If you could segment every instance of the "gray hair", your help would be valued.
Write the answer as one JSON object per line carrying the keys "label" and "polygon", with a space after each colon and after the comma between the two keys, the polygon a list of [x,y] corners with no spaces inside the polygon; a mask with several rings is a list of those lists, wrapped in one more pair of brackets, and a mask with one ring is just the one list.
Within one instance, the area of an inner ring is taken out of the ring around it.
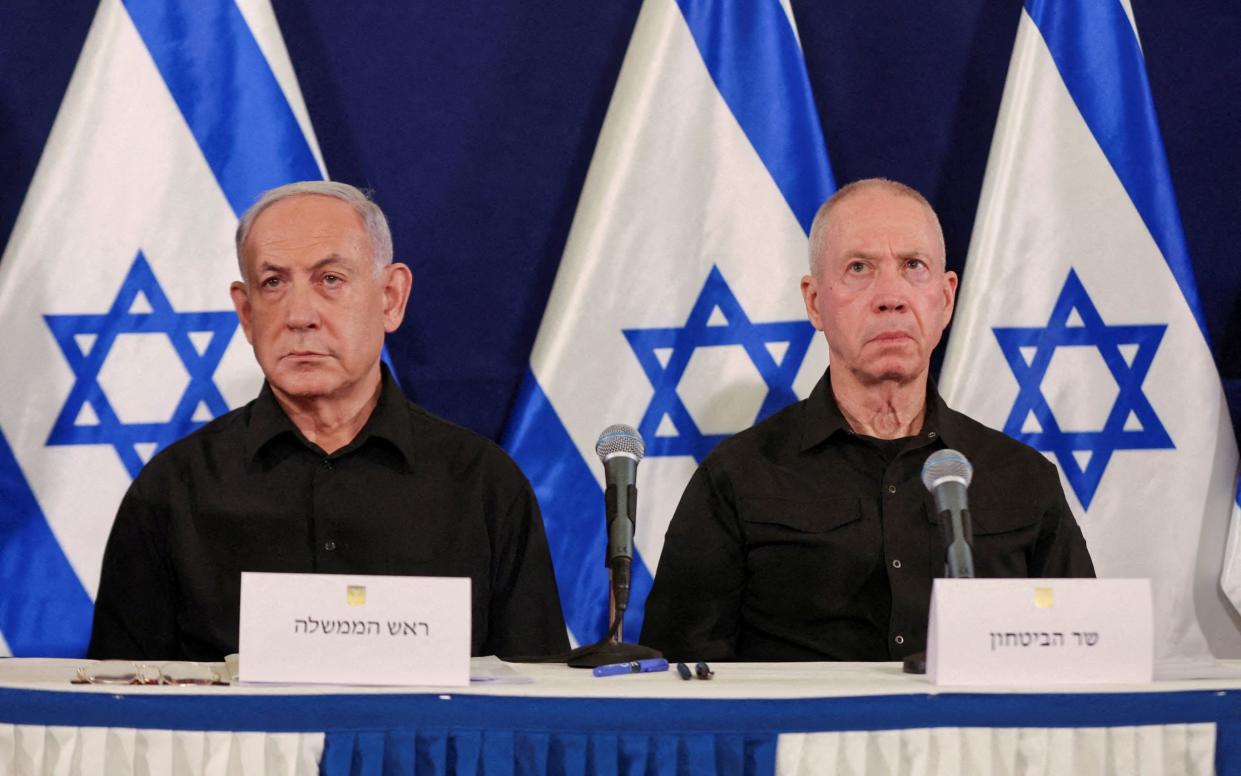
{"label": "gray hair", "polygon": [[929,201],[917,190],[903,183],[887,178],[877,177],[853,181],[838,190],[821,205],[813,221],[809,235],[808,251],[810,272],[817,277],[819,259],[825,246],[830,215],[836,204],[859,191],[877,188],[896,195],[909,197],[920,203],[930,214],[936,230],[942,259],[946,260],[946,251],[942,228],[937,215]]}
{"label": "gray hair", "polygon": [[361,219],[368,235],[377,272],[393,261],[393,247],[391,233],[385,215],[367,192],[346,183],[333,181],[313,180],[289,183],[266,191],[241,217],[235,235],[235,245],[239,268],[244,281],[246,277],[243,247],[256,219],[267,208],[279,201],[299,196],[314,195],[326,196],[338,199],[351,206]]}

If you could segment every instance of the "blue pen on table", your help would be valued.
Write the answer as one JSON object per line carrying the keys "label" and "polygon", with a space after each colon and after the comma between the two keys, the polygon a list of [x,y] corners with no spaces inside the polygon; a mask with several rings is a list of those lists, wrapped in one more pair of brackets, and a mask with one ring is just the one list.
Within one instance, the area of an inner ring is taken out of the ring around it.
{"label": "blue pen on table", "polygon": [[621,663],[603,665],[593,668],[593,676],[602,677],[635,673],[644,673],[664,671],[668,670],[669,664],[667,660],[662,658],[653,658]]}

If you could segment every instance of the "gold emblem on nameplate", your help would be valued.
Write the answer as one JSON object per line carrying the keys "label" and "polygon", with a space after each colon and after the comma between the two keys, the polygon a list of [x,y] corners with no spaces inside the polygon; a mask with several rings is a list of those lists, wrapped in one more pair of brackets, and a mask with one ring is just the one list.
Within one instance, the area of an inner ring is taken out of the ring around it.
{"label": "gold emblem on nameplate", "polygon": [[1036,607],[1042,609],[1052,608],[1054,605],[1054,593],[1052,588],[1048,587],[1035,587],[1034,592],[1034,602]]}
{"label": "gold emblem on nameplate", "polygon": [[360,606],[366,604],[366,587],[361,585],[348,585],[346,592],[346,601],[349,606]]}

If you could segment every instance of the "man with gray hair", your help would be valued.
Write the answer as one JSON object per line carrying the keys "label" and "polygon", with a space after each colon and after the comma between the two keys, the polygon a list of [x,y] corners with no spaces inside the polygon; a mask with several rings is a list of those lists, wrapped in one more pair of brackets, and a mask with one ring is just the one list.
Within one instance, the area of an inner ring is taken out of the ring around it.
{"label": "man with gray hair", "polygon": [[930,357],[952,315],[958,277],[947,269],[943,235],[932,207],[917,191],[889,179],[869,179],[848,184],[823,204],[811,227],[810,273],[800,281],[807,315],[827,339],[831,366],[808,397],[720,444],[703,462],[688,485],[669,528],[646,609],[641,641],[675,660],[898,660],[924,649],[932,578],[944,575],[944,549],[936,510],[918,475],[933,451],[952,447],[975,465],[970,495],[976,573],[982,577],[1094,576],[1085,542],[1067,504],[1054,466],[1035,450],[947,408],[929,379]]}
{"label": "man with gray hair", "polygon": [[105,552],[89,653],[96,658],[219,660],[237,650],[241,571],[449,576],[472,579],[472,654],[537,655],[567,650],[567,639],[543,525],[532,489],[512,460],[492,442],[429,414],[404,398],[380,358],[385,335],[401,325],[410,291],[412,274],[404,264],[395,263],[385,214],[362,191],[342,183],[318,181],[289,184],[267,192],[242,217],[235,236],[241,278],[229,288],[240,322],[267,381],[256,400],[217,419],[156,455],[133,482],[120,507]]}

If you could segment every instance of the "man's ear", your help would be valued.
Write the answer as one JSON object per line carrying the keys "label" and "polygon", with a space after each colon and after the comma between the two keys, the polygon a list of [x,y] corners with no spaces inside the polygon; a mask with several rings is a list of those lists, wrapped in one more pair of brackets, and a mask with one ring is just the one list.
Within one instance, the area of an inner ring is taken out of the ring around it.
{"label": "man's ear", "polygon": [[802,276],[800,286],[808,318],[818,331],[823,331],[823,324],[817,308],[817,298],[819,291],[816,279],[811,275]]}
{"label": "man's ear", "polygon": [[959,279],[957,273],[948,270],[945,274],[945,298],[946,307],[945,316],[945,327],[951,319],[955,308],[955,294],[958,287]]}
{"label": "man's ear", "polygon": [[412,286],[412,273],[407,265],[395,261],[383,269],[384,319],[385,331],[391,333],[399,327],[403,319]]}
{"label": "man's ear", "polygon": [[252,312],[245,284],[241,281],[234,281],[230,286],[230,294],[244,333],[248,342],[253,346],[252,327]]}

